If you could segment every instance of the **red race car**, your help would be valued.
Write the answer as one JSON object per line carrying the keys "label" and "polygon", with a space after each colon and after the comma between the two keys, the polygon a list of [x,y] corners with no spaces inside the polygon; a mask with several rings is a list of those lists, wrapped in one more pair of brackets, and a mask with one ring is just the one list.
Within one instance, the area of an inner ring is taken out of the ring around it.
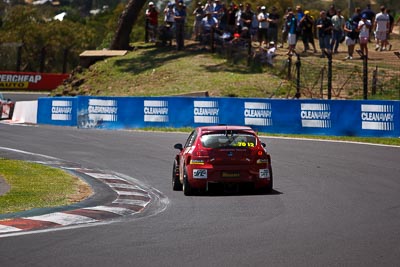
{"label": "red race car", "polygon": [[256,133],[250,127],[236,126],[208,126],[196,128],[189,136],[185,144],[175,144],[174,148],[180,150],[176,156],[173,164],[172,179],[172,186],[174,191],[183,190],[185,195],[192,195],[197,192],[202,191],[207,191],[212,187],[216,185],[222,185],[224,189],[239,189],[239,185],[249,185],[254,189],[265,192],[272,192],[273,184],[271,158],[265,149],[265,144],[260,141]]}

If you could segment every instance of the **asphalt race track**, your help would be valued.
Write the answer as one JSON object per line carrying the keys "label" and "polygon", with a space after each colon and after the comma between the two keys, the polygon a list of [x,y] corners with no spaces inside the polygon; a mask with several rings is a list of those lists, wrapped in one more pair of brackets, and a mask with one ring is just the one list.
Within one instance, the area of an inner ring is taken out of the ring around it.
{"label": "asphalt race track", "polygon": [[0,146],[42,154],[80,164],[84,167],[118,172],[133,177],[162,192],[169,199],[169,204],[163,212],[148,216],[88,227],[80,227],[55,231],[51,230],[14,236],[0,237],[0,266],[243,266],[400,266],[400,148],[355,144],[269,138],[264,139],[273,158],[274,183],[275,193],[268,195],[221,195],[186,197],[180,192],[174,192],[171,188],[171,174],[175,143],[185,141],[187,134],[177,133],[158,133],[126,131],[89,130],[64,127],[6,125],[0,123]]}

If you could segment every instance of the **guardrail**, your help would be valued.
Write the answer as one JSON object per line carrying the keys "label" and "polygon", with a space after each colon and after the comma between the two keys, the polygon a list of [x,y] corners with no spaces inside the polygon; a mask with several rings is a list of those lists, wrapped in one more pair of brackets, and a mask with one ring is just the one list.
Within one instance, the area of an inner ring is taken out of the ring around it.
{"label": "guardrail", "polygon": [[38,98],[37,123],[64,126],[76,126],[81,128],[119,129],[153,127],[191,127],[222,124],[247,125],[261,132],[274,133],[352,136],[400,137],[400,101],[313,100],[311,99],[293,100],[242,98],[169,97],[107,97],[80,96],[76,97]]}

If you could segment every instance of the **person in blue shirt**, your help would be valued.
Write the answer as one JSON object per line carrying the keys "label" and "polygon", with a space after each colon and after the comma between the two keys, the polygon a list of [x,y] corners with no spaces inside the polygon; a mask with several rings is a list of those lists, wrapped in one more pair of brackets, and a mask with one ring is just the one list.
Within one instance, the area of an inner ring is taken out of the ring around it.
{"label": "person in blue shirt", "polygon": [[183,3],[183,1],[179,1],[176,7],[175,6],[175,11],[174,18],[175,22],[176,36],[177,50],[183,50],[184,48],[184,37],[185,33],[184,31],[186,19],[186,8]]}
{"label": "person in blue shirt", "polygon": [[297,40],[297,35],[296,37],[297,31],[297,20],[292,11],[290,11],[289,10],[286,24],[288,35],[288,40],[289,50],[287,54],[290,55],[292,55],[295,49]]}
{"label": "person in blue shirt", "polygon": [[325,57],[325,53],[331,54],[331,45],[330,45],[332,34],[333,25],[331,20],[327,17],[326,10],[325,12],[324,10],[320,12],[320,17],[317,21],[316,23],[318,31],[318,35],[320,48],[322,53],[321,56],[322,58]]}

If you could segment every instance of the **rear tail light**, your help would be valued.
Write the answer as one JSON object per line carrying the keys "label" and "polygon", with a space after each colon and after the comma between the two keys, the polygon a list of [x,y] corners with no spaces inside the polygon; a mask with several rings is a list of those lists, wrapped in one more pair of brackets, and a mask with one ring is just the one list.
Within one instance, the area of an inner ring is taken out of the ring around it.
{"label": "rear tail light", "polygon": [[196,150],[193,154],[194,156],[199,157],[203,157],[207,156],[208,158],[209,154],[206,150]]}
{"label": "rear tail light", "polygon": [[194,151],[192,157],[190,161],[190,164],[196,164],[201,165],[209,161],[209,155],[208,151],[199,149]]}

